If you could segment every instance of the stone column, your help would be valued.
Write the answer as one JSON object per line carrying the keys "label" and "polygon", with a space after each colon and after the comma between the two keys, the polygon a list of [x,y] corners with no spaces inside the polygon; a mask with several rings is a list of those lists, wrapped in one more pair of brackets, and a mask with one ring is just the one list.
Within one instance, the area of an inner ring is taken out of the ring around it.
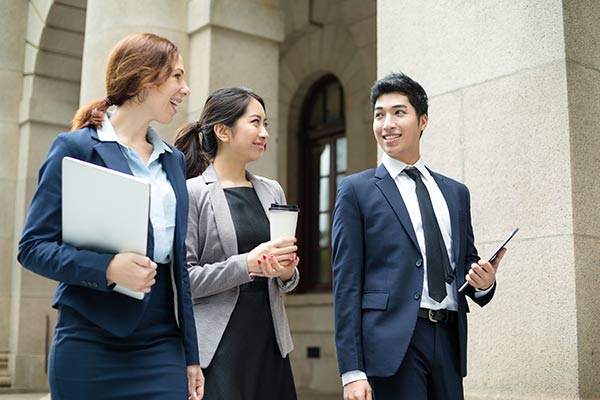
{"label": "stone column", "polygon": [[600,4],[591,0],[563,0],[563,8],[569,117],[570,166],[565,167],[571,178],[575,272],[577,332],[577,366],[580,398],[592,399],[600,397],[600,325],[598,321],[598,310],[600,310],[600,213],[598,209],[600,202],[600,184],[597,178],[600,167],[600,67],[600,29],[597,23],[600,19]]}
{"label": "stone column", "polygon": [[521,227],[499,271],[496,297],[483,311],[473,305],[470,316],[469,375],[464,383],[468,399],[591,398],[600,391],[598,372],[600,329],[596,321],[600,282],[600,214],[597,210],[600,192],[596,177],[599,166],[600,142],[598,138],[600,97],[598,48],[600,5],[592,1],[532,1],[458,2],[447,0],[434,2],[378,0],[378,77],[400,69],[419,81],[430,95],[430,124],[422,139],[422,153],[430,167],[466,183],[471,190],[474,231],[481,257],[485,257],[515,225]]}
{"label": "stone column", "polygon": [[0,15],[0,24],[3,28],[0,34],[0,91],[4,95],[0,96],[0,140],[2,144],[0,148],[0,337],[0,386],[9,386],[11,382],[8,369],[10,326],[9,327],[12,291],[11,277],[14,257],[14,216],[17,174],[17,152],[19,140],[19,101],[22,92],[26,26],[27,16],[27,3],[20,0],[11,0],[3,3],[3,11]]}
{"label": "stone column", "polygon": [[269,149],[259,161],[251,165],[251,169],[256,173],[272,177],[277,168],[278,97],[279,45],[283,40],[283,17],[278,0],[255,0],[247,1],[225,0],[191,0],[189,4],[188,17],[188,27],[190,42],[189,82],[192,90],[189,120],[198,119],[203,105],[208,95],[219,87],[244,86],[251,88],[265,100],[269,122]]}
{"label": "stone column", "polygon": [[[106,62],[111,50],[117,42],[128,34],[142,32],[150,32],[166,37],[177,45],[186,65],[186,69],[190,70],[190,61],[188,57],[188,38],[186,25],[188,8],[188,1],[184,0],[165,1],[161,0],[149,0],[142,3],[132,1],[112,0],[88,0],[82,71],[82,78],[80,104],[84,104],[93,99],[102,98],[106,95],[104,79]],[[189,103],[189,98],[183,108],[170,125],[154,125],[166,140],[171,140],[177,127],[186,120],[185,109]]]}

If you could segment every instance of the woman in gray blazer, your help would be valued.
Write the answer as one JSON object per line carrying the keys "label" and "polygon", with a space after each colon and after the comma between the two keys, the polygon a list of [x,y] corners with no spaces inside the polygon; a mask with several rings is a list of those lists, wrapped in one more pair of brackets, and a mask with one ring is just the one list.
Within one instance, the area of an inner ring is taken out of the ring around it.
{"label": "woman in gray blazer", "polygon": [[228,88],[215,91],[206,101],[199,121],[185,125],[176,135],[175,146],[185,154],[190,204],[187,240],[187,262],[195,314],[201,365],[205,376],[205,397],[210,400],[275,399],[280,400],[297,399],[288,354],[293,347],[287,319],[281,294],[289,292],[297,286],[299,280],[296,238],[284,238],[270,242],[268,210],[271,203],[286,204],[282,188],[276,181],[254,175],[246,170],[246,164],[260,158],[267,148],[268,136],[264,100],[246,88]]}

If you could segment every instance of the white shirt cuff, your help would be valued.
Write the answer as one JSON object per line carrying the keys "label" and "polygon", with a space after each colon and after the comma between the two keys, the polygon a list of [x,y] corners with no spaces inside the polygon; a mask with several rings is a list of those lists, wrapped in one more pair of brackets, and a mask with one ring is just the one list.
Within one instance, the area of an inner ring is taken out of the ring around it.
{"label": "white shirt cuff", "polygon": [[494,288],[496,282],[495,279],[493,283],[488,289],[484,290],[483,290],[475,288],[475,297],[478,298],[485,296],[487,294]]}
{"label": "white shirt cuff", "polygon": [[363,371],[357,370],[352,370],[354,371],[350,371],[343,373],[341,377],[343,386],[344,386],[352,382],[360,380],[367,380],[367,376],[366,375]]}

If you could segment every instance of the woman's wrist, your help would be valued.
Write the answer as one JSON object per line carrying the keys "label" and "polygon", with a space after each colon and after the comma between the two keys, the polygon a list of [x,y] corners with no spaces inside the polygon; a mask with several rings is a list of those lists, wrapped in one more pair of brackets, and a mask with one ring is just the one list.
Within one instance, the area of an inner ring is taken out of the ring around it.
{"label": "woman's wrist", "polygon": [[247,253],[246,260],[247,267],[247,271],[249,274],[255,269],[253,263],[256,264],[256,260],[252,260],[251,258],[251,254],[249,253]]}
{"label": "woman's wrist", "polygon": [[281,275],[279,277],[280,280],[285,283],[291,280],[294,275],[295,271],[295,268],[291,268],[290,271],[287,271]]}

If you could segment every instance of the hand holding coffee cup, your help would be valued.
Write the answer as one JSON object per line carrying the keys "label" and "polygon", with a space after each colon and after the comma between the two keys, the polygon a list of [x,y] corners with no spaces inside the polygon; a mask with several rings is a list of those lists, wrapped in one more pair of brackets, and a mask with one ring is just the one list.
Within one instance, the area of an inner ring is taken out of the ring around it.
{"label": "hand holding coffee cup", "polygon": [[277,277],[285,282],[291,279],[294,275],[295,269],[299,262],[299,257],[295,254],[290,261],[286,261],[287,265],[282,262],[278,261],[277,257],[272,255],[271,256],[263,255],[262,259],[256,260],[261,271],[260,273],[250,273],[251,278],[258,276],[274,278]]}
{"label": "hand holding coffee cup", "polygon": [[273,203],[269,209],[270,231],[270,236],[271,240],[258,246],[249,253],[247,259],[249,273],[252,277],[256,276],[279,277],[284,281],[290,279],[293,275],[295,267],[298,265],[299,259],[296,254],[297,248],[295,234],[299,209],[297,205],[285,205]]}
{"label": "hand holding coffee cup", "polygon": [[294,237],[285,237],[262,243],[248,253],[247,258],[248,271],[251,276],[266,276],[270,277],[279,276],[278,272],[282,268],[289,268],[294,262],[297,266],[297,257],[296,252],[298,248],[295,244],[298,240]]}

